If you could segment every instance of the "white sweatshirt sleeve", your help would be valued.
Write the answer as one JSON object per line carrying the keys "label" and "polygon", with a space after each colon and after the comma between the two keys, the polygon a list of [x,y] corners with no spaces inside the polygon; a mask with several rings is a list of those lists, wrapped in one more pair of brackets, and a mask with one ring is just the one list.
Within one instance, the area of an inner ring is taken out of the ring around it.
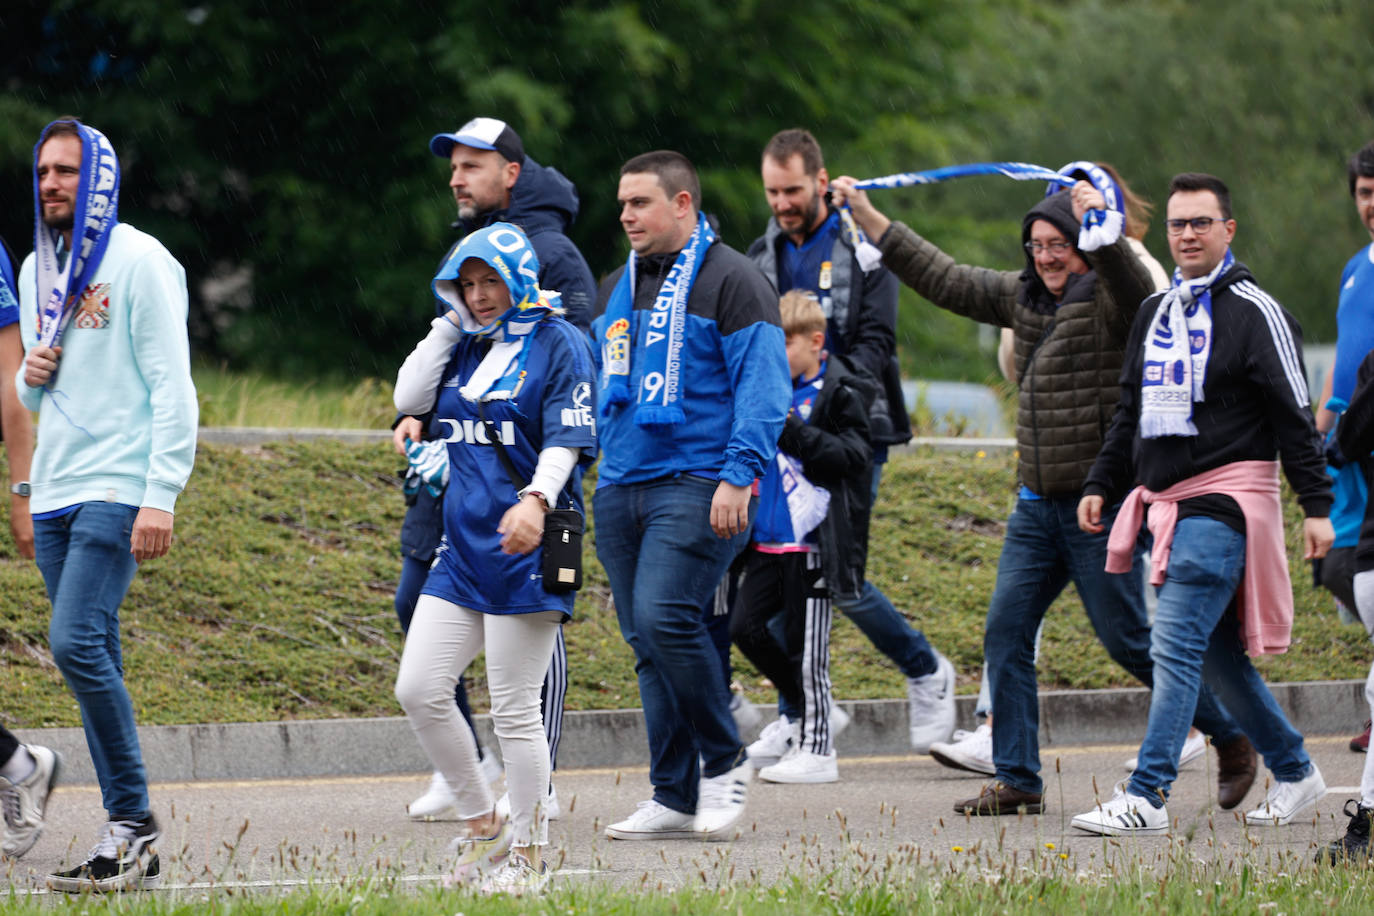
{"label": "white sweatshirt sleeve", "polygon": [[443,316],[432,320],[430,333],[419,342],[400,368],[394,389],[394,402],[397,410],[404,414],[416,416],[428,413],[433,407],[444,369],[462,335],[461,331]]}
{"label": "white sweatshirt sleeve", "polygon": [[521,498],[526,492],[535,491],[543,494],[550,507],[554,508],[559,496],[577,463],[581,449],[563,446],[549,446],[539,453],[537,464],[529,485],[520,494]]}

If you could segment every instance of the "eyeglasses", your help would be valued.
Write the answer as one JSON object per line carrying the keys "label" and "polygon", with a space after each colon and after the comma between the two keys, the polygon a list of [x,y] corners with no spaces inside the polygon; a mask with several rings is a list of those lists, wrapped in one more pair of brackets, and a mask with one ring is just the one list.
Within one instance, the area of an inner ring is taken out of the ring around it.
{"label": "eyeglasses", "polygon": [[1214,223],[1228,221],[1224,218],[1217,218],[1204,216],[1190,219],[1171,219],[1165,220],[1166,232],[1172,236],[1177,236],[1182,234],[1186,226],[1190,226],[1196,234],[1202,235],[1208,233]]}
{"label": "eyeglasses", "polygon": [[1033,257],[1037,256],[1046,251],[1050,252],[1053,256],[1062,256],[1071,250],[1073,246],[1069,243],[1063,240],[1051,242],[1047,245],[1036,242],[1026,242],[1023,246],[1028,253]]}

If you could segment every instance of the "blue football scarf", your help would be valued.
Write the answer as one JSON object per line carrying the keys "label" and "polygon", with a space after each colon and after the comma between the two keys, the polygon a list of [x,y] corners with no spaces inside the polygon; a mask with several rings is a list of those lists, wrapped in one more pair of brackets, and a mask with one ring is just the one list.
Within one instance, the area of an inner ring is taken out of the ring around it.
{"label": "blue football scarf", "polygon": [[[1103,193],[1108,205],[1108,211],[1090,211],[1085,215],[1079,246],[1081,250],[1092,250],[1115,241],[1124,225],[1121,194],[1105,172],[1092,163],[1074,162],[1057,172],[1039,165],[1017,162],[986,162],[948,166],[920,172],[901,173],[856,182],[855,189],[863,190],[903,188],[938,183],[957,178],[984,175],[999,175],[1016,180],[1041,180],[1049,182],[1050,192],[1073,185],[1080,179],[1088,180]],[[853,219],[852,212],[847,204],[839,208],[844,233],[855,251],[863,271],[870,272],[881,263],[881,253],[866,238]],[[1109,183],[1105,189],[1097,173]],[[1084,170],[1083,166],[1091,166],[1091,171]]]}
{"label": "blue football scarf", "polygon": [[60,122],[54,122],[46,127],[34,149],[35,246],[38,314],[38,341],[41,346],[57,347],[79,301],[81,292],[96,273],[108,245],[111,232],[116,224],[120,172],[117,157],[109,140],[98,130],[75,121],[82,146],[81,176],[73,211],[72,250],[66,253],[65,263],[60,266],[58,246],[62,231],[48,228],[43,222],[37,167],[39,153],[52,128]]}
{"label": "blue football scarf", "polygon": [[1177,267],[1174,272],[1173,285],[1160,301],[1146,337],[1141,387],[1140,436],[1147,439],[1168,436],[1196,436],[1198,431],[1192,420],[1193,404],[1205,401],[1203,390],[1212,337],[1212,313],[1211,286],[1236,263],[1229,247],[1222,261],[1206,276],[1185,281]]}
{"label": "blue football scarf", "polygon": [[[534,335],[540,322],[551,315],[563,313],[560,293],[541,290],[538,285],[539,262],[532,246],[523,232],[511,223],[498,222],[466,236],[451,253],[433,280],[432,289],[438,301],[450,306],[462,316],[461,331],[467,335],[492,341],[494,345],[490,356],[506,358],[499,367],[484,361],[461,391],[468,399],[485,401],[511,399],[517,396],[525,377],[525,368]],[[489,325],[483,326],[474,318],[464,302],[457,279],[463,262],[471,258],[485,262],[500,274],[509,291],[511,306]],[[513,355],[499,344],[518,344]]]}
{"label": "blue football scarf", "polygon": [[[636,357],[645,361],[638,394],[635,421],[638,426],[668,426],[682,422],[686,416],[678,403],[682,368],[681,353],[685,338],[688,298],[707,251],[717,237],[704,215],[699,214],[697,225],[660,287],[647,320],[649,324],[641,352]],[[606,309],[606,328],[602,344],[603,366],[600,412],[603,417],[608,416],[612,408],[629,404],[632,399],[629,386],[634,330],[634,307],[637,255],[631,251],[624,271],[609,298]]]}

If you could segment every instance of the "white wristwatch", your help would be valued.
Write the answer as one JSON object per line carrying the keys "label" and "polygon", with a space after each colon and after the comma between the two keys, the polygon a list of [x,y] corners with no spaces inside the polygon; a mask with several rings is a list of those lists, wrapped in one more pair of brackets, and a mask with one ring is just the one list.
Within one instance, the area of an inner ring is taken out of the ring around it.
{"label": "white wristwatch", "polygon": [[31,494],[31,487],[29,481],[11,483],[10,490],[11,494],[23,497],[29,497]]}

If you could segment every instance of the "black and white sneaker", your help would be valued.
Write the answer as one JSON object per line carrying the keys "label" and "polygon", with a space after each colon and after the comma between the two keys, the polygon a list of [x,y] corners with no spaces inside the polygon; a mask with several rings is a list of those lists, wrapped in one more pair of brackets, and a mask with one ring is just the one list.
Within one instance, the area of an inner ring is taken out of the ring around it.
{"label": "black and white sneaker", "polygon": [[1074,817],[1071,822],[1072,826],[1090,833],[1112,836],[1155,835],[1167,833],[1169,829],[1169,818],[1165,807],[1154,807],[1148,800],[1127,791],[1125,782],[1117,785],[1113,797],[1093,810]]}
{"label": "black and white sneaker", "polygon": [[92,892],[103,893],[155,888],[161,883],[160,862],[153,845],[160,839],[160,830],[151,813],[146,821],[121,820],[108,822],[100,839],[85,861],[74,868],[49,874],[47,880],[50,889],[69,893]]}
{"label": "black and white sneaker", "polygon": [[[1343,811],[1350,819],[1345,836],[1316,851],[1315,861],[1319,864],[1327,863],[1336,864],[1356,864],[1367,865],[1371,863],[1371,850],[1370,845],[1371,825],[1374,821],[1374,807],[1366,807],[1356,800],[1347,800]],[[1350,809],[1352,804],[1357,808],[1353,813]]]}

